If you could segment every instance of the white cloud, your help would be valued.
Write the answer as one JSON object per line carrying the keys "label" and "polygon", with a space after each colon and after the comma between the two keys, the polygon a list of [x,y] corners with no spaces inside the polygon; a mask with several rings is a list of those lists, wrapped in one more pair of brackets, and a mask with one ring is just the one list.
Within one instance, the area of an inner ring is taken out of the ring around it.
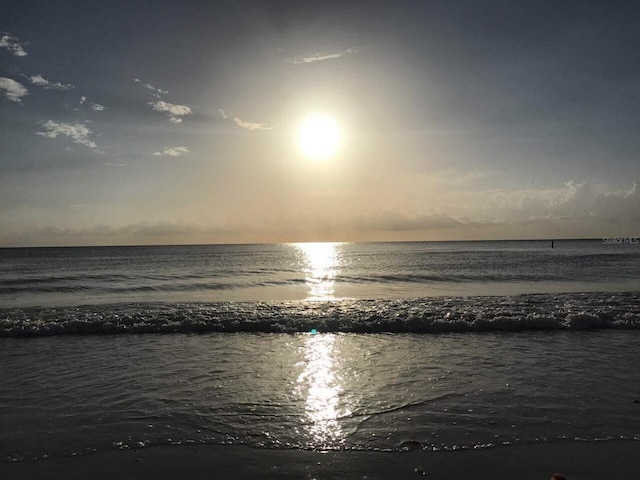
{"label": "white cloud", "polygon": [[41,132],[37,132],[37,134],[48,138],[55,138],[59,135],[63,135],[69,137],[74,143],[84,145],[95,150],[97,148],[96,144],[88,137],[93,133],[90,129],[83,124],[79,123],[74,124],[64,123],[59,123],[49,120],[43,126],[45,131]]}
{"label": "white cloud", "polygon": [[551,190],[537,190],[508,192],[500,191],[487,194],[488,198],[481,207],[480,211],[473,213],[484,219],[498,220],[508,222],[520,222],[540,220],[586,219],[599,220],[612,224],[630,222],[640,222],[640,193],[637,182],[633,182],[630,189],[614,190],[603,185],[594,185],[588,182],[582,183],[567,181],[563,189]]}
{"label": "white cloud", "polygon": [[52,82],[46,79],[42,75],[38,74],[37,75],[33,75],[28,78],[31,84],[49,90],[57,90],[62,91],[69,90],[75,88],[72,84],[63,84],[59,82]]}
{"label": "white cloud", "polygon": [[150,105],[154,111],[162,112],[166,114],[171,122],[176,123],[182,123],[182,116],[190,115],[193,113],[190,107],[185,105],[172,104],[161,100],[156,102],[148,102],[148,105]]}
{"label": "white cloud", "polygon": [[177,157],[187,153],[189,153],[189,151],[188,147],[181,146],[179,147],[175,147],[167,148],[161,152],[157,151],[152,154],[155,156],[168,156]]}
{"label": "white cloud", "polygon": [[182,117],[193,113],[191,108],[186,105],[173,104],[162,100],[161,95],[167,94],[168,90],[163,90],[148,83],[144,83],[139,78],[135,78],[134,81],[144,88],[152,91],[154,96],[158,99],[157,101],[149,102],[148,103],[154,111],[162,112],[166,114],[169,120],[173,123],[177,124],[182,123],[183,119]]}
{"label": "white cloud", "polygon": [[[103,111],[107,108],[106,107],[100,104],[94,103],[91,104],[91,109],[94,111]],[[87,103],[87,97],[85,96],[81,96],[80,98],[80,102],[79,102],[82,106],[86,101]]]}
{"label": "white cloud", "polygon": [[358,53],[361,49],[354,48],[350,48],[340,52],[316,54],[308,56],[301,56],[295,57],[288,59],[288,63],[299,64],[304,64],[333,59],[340,58],[344,56]]}
{"label": "white cloud", "polygon": [[28,90],[21,84],[12,79],[4,77],[0,77],[0,90],[5,90],[5,94],[8,99],[12,101],[17,103],[21,103],[21,97],[22,97],[28,94]]}
{"label": "white cloud", "polygon": [[229,115],[222,109],[218,109],[218,116],[223,119],[228,119],[229,117]]}
{"label": "white cloud", "polygon": [[169,93],[167,90],[163,90],[152,85],[148,83],[143,83],[140,79],[136,78],[133,81],[139,84],[143,87],[154,92],[154,96],[155,96],[160,99],[160,95],[166,94]]}
{"label": "white cloud", "polygon": [[271,130],[278,127],[276,125],[271,125],[260,123],[251,122],[243,120],[237,117],[234,117],[234,122],[239,126],[246,129],[251,130]]}
{"label": "white cloud", "polygon": [[11,53],[16,56],[21,57],[28,55],[24,48],[20,43],[17,37],[5,32],[0,37],[0,48],[5,48]]}

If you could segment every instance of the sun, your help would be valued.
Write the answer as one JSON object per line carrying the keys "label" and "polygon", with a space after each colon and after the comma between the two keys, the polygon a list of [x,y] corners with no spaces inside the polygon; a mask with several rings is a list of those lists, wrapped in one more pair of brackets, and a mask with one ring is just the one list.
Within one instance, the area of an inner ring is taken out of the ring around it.
{"label": "sun", "polygon": [[330,158],[336,153],[342,139],[342,133],[339,126],[335,120],[327,115],[316,114],[306,118],[301,125],[298,131],[298,143],[303,153],[309,158],[319,160]]}

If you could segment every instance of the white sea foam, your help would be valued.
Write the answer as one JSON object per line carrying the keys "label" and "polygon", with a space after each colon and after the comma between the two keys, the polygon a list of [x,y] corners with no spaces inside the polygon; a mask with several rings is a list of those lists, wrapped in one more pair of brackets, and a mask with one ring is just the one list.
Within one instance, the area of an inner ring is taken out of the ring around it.
{"label": "white sea foam", "polygon": [[580,294],[529,295],[498,297],[439,297],[416,299],[345,300],[325,301],[182,303],[142,303],[50,308],[19,308],[0,310],[0,335],[5,337],[80,334],[156,333],[189,332],[249,332],[286,333],[307,332],[314,328],[319,332],[392,333],[426,333],[557,330],[612,329],[640,329],[640,293],[584,293]]}

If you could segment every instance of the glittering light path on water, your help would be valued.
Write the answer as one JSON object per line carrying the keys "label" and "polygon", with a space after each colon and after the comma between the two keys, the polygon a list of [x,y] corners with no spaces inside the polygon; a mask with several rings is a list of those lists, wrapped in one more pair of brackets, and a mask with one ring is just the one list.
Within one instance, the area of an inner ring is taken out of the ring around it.
{"label": "glittering light path on water", "polygon": [[339,418],[351,413],[347,411],[341,411],[339,404],[339,396],[343,389],[339,379],[339,364],[336,360],[334,355],[336,335],[315,335],[306,339],[304,344],[301,348],[305,366],[297,380],[296,393],[306,398],[305,403],[305,416],[304,429],[311,438],[311,443],[319,447],[334,446],[344,443],[346,436],[339,423]]}
{"label": "glittering light path on water", "polygon": [[309,289],[308,296],[308,300],[329,300],[335,298],[335,283],[336,277],[340,271],[342,263],[342,259],[338,247],[340,243],[299,243],[294,245],[302,254],[303,271],[305,275],[305,281]]}

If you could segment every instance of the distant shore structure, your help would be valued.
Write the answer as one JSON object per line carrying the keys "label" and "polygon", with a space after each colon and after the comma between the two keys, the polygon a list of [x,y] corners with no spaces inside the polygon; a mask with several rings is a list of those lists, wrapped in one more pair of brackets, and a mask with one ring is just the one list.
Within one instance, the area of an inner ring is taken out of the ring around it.
{"label": "distant shore structure", "polygon": [[551,248],[554,248],[554,240],[551,240]]}

